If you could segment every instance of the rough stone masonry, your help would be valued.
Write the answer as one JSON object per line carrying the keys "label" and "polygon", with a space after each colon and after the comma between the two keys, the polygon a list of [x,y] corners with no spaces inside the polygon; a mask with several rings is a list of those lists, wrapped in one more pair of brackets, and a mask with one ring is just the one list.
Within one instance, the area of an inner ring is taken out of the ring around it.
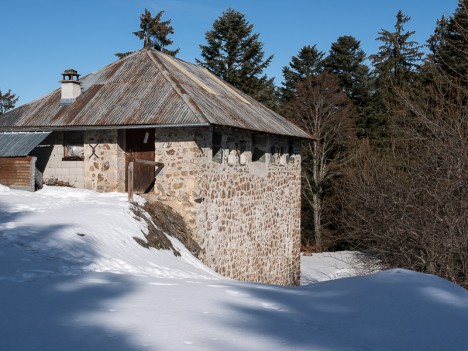
{"label": "rough stone masonry", "polygon": [[[198,257],[207,265],[224,276],[242,280],[285,285],[299,284],[300,273],[300,139],[277,135],[255,133],[247,130],[213,127],[180,127],[155,129],[155,161],[164,163],[164,167],[156,174],[154,194],[157,200],[169,206],[183,218],[194,239],[202,249]],[[98,191],[125,191],[125,130],[96,130],[83,132],[83,161],[67,161],[63,159],[65,133],[55,133],[38,149],[51,150],[44,171],[44,179],[57,179],[77,187],[82,187]]]}
{"label": "rough stone masonry", "polygon": [[[300,272],[300,142],[297,138],[290,138],[277,135],[267,135],[262,145],[255,145],[255,137],[249,131],[219,127],[221,156],[214,162],[213,136],[217,132],[207,128],[156,129],[156,161],[166,164],[156,178],[155,193],[159,200],[168,204],[184,217],[196,240],[202,248],[201,260],[220,274],[236,279],[285,285],[298,284]],[[253,158],[257,146],[265,149],[264,157],[254,162]]]}

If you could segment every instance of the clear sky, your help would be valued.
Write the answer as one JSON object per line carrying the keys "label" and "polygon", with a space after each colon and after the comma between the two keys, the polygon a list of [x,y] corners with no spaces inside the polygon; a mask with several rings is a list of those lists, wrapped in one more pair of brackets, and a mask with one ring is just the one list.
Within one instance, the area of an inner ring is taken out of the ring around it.
{"label": "clear sky", "polygon": [[175,30],[173,47],[180,47],[179,58],[191,62],[200,57],[199,45],[205,43],[204,33],[211,29],[213,23],[227,8],[231,7],[245,14],[248,21],[254,25],[254,31],[259,33],[266,55],[274,54],[273,62],[266,72],[269,77],[275,77],[275,83],[280,86],[282,79],[281,70],[304,45],[316,45],[320,50],[328,52],[331,44],[341,35],[351,35],[357,38],[368,55],[375,53],[379,45],[375,39],[382,28],[392,30],[399,9],[412,18],[405,29],[416,30],[414,39],[423,44],[433,32],[436,20],[443,15],[452,15],[457,5],[457,0],[292,0],[288,1],[270,0],[159,0],[18,0],[4,2],[0,7],[0,32],[2,40],[0,52],[0,90],[5,91],[10,89],[20,97],[19,105],[41,97],[58,88],[63,70],[74,67],[83,75],[90,73],[116,60],[114,53],[138,50],[144,45],[132,32],[139,29],[139,16],[147,7],[154,16],[159,10],[166,10],[163,19],[171,19]]}

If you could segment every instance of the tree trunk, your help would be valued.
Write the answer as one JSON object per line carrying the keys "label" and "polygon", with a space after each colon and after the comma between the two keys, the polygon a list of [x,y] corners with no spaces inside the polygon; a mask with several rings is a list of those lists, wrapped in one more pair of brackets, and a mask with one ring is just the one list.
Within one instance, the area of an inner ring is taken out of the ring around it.
{"label": "tree trunk", "polygon": [[314,226],[314,230],[315,244],[317,251],[321,251],[322,243],[321,216],[322,212],[322,208],[321,199],[319,194],[314,193],[312,197],[313,205]]}

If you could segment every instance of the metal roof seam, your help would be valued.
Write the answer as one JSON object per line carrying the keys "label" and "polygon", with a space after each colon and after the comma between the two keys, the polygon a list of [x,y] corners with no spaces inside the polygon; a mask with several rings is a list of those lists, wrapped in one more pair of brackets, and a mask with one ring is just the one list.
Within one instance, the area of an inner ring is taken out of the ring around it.
{"label": "metal roof seam", "polygon": [[204,115],[199,107],[193,100],[183,89],[178,82],[174,81],[167,73],[167,69],[163,62],[150,50],[145,50],[148,55],[166,79],[171,85],[172,87],[182,99],[184,102],[194,114],[200,122],[205,123],[209,123],[208,119]]}

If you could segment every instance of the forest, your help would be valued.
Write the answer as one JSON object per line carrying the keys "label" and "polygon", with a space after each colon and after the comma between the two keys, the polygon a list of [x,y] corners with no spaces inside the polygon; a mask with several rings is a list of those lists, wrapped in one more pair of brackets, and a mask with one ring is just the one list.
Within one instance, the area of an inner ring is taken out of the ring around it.
{"label": "forest", "polygon": [[[468,0],[459,0],[455,13],[438,19],[433,34],[423,43],[414,42],[410,16],[400,11],[396,14],[393,28],[383,29],[375,35],[380,45],[377,53],[364,53],[358,38],[342,35],[333,42],[328,52],[320,51],[314,43],[301,47],[282,71],[281,84],[277,87],[274,77],[269,77],[264,73],[274,57],[265,55],[260,37],[244,14],[231,8],[223,12],[206,33],[197,63],[293,122],[316,138],[312,141],[304,141],[302,153],[302,242],[304,251],[358,250],[379,261],[384,268],[398,267],[435,274],[468,288],[468,66]],[[140,29],[134,33],[147,46],[175,56],[180,50],[168,48],[174,44],[169,35],[175,34],[170,20],[163,20],[164,10],[154,15],[146,9],[140,18]],[[0,114],[14,107],[18,98],[10,90],[0,95]],[[122,58],[130,52],[115,54]]]}
{"label": "forest", "polygon": [[378,52],[368,55],[361,49],[359,40],[351,36],[341,36],[332,44],[328,53],[322,52],[314,45],[303,46],[283,70],[283,83],[279,88],[263,73],[273,57],[264,57],[263,45],[253,27],[240,12],[230,9],[215,21],[211,30],[206,33],[206,44],[200,46],[202,58],[198,62],[225,80],[292,121],[317,139],[303,143],[302,160],[302,250],[315,251],[349,249],[364,252],[366,256],[378,260],[384,268],[399,267],[435,274],[468,287],[468,52],[468,0],[460,0],[454,15],[438,20],[434,33],[424,44],[412,41],[411,18],[401,11],[396,14],[393,28],[380,30],[375,39],[380,43]]}

